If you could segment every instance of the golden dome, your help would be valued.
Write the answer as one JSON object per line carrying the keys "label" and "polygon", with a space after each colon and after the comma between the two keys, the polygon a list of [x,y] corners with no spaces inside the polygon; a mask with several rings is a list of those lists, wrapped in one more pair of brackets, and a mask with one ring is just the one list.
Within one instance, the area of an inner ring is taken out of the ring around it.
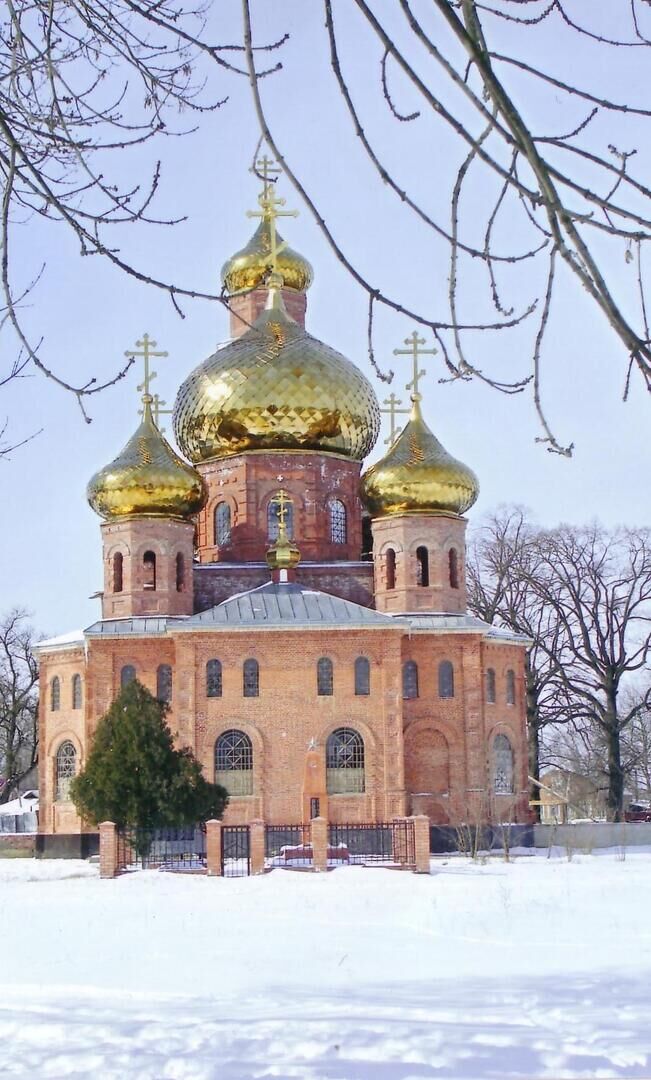
{"label": "golden dome", "polygon": [[266,552],[266,558],[267,564],[271,570],[282,570],[292,569],[297,566],[300,561],[301,557],[299,550],[292,540],[288,537],[285,524],[282,521],[279,525],[278,535],[276,540]]}
{"label": "golden dome", "polygon": [[187,378],[177,394],[173,419],[177,442],[186,456],[195,463],[251,450],[306,450],[337,453],[358,461],[364,458],[375,443],[379,429],[379,406],[371,383],[348,359],[310,335],[288,316],[277,284],[270,288],[267,306],[250,329],[212,355]]}
{"label": "golden dome", "polygon": [[[272,268],[271,251],[270,221],[263,219],[247,245],[228,260],[222,268],[221,275],[223,284],[228,293],[232,294],[253,289],[265,283]],[[283,287],[305,292],[313,282],[313,270],[309,262],[301,255],[286,245],[277,255],[277,272],[283,277]],[[276,230],[276,242],[279,246],[283,243],[281,235]]]}
{"label": "golden dome", "polygon": [[415,394],[409,421],[386,455],[363,475],[361,485],[362,499],[373,516],[382,516],[407,513],[445,513],[462,514],[472,506],[478,497],[479,483],[472,470],[449,455],[424,422],[420,409],[420,395]]}
{"label": "golden dome", "polygon": [[207,495],[202,479],[198,473],[178,456],[159,432],[151,413],[151,397],[147,394],[143,398],[143,419],[137,430],[115,460],[95,474],[88,484],[87,497],[92,508],[105,519],[136,515],[185,518],[198,512],[204,505]]}

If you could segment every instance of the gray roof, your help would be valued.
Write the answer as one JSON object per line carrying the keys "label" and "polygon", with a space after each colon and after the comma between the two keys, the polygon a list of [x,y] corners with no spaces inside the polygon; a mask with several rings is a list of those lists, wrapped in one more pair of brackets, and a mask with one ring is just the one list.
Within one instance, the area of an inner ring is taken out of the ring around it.
{"label": "gray roof", "polygon": [[99,620],[86,629],[85,636],[90,637],[152,636],[165,634],[168,630],[185,621],[182,617],[148,616],[115,619]]}
{"label": "gray roof", "polygon": [[510,630],[492,625],[473,615],[464,613],[457,614],[447,613],[405,613],[400,615],[400,619],[409,624],[412,632],[438,632],[477,633],[489,639],[525,644],[532,640],[525,636]]}
{"label": "gray roof", "polygon": [[345,629],[356,628],[405,629],[405,625],[392,617],[344,599],[323,592],[302,587],[294,583],[268,583],[229,598],[218,605],[191,617],[174,627],[175,630],[191,631],[199,629],[278,628],[296,628],[300,627]]}

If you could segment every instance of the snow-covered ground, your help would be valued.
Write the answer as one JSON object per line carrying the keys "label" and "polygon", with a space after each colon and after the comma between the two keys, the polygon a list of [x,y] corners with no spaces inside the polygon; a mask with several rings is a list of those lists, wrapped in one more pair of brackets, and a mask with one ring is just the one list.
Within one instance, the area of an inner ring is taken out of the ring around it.
{"label": "snow-covered ground", "polygon": [[223,880],[150,871],[101,882],[95,868],[80,862],[0,861],[0,916],[2,979],[0,1028],[2,1077],[211,1080],[271,1077],[321,1080],[407,1080],[413,1078],[571,1078],[651,1077],[651,852],[631,852],[519,858],[508,865],[496,857],[482,865],[458,858],[434,859],[430,878],[381,869],[341,868],[322,876],[278,870],[259,878]]}

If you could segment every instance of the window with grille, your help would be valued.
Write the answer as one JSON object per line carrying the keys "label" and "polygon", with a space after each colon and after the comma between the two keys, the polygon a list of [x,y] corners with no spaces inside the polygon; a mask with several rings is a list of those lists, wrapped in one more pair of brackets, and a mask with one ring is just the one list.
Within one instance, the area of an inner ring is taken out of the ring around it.
{"label": "window with grille", "polygon": [[449,579],[450,587],[454,589],[459,589],[458,562],[458,558],[456,550],[452,548],[449,551],[448,557],[449,563]]}
{"label": "window with grille", "polygon": [[172,684],[173,682],[171,665],[166,664],[160,664],[157,669],[157,697],[159,701],[170,705],[172,698]]}
{"label": "window with grille", "polygon": [[222,697],[222,667],[221,662],[217,659],[212,659],[207,662],[206,669],[206,697]]}
{"label": "window with grille", "polygon": [[54,676],[51,682],[51,700],[50,702],[52,711],[56,711],[60,709],[60,681],[58,676]]}
{"label": "window with grille", "polygon": [[454,698],[454,671],[452,663],[448,660],[440,662],[438,670],[439,698]]}
{"label": "window with grille", "polygon": [[419,694],[418,681],[418,668],[415,661],[407,661],[403,666],[402,674],[403,688],[403,699],[409,700],[418,698]]}
{"label": "window with grille", "polygon": [[387,590],[392,590],[395,588],[396,576],[396,553],[394,549],[389,548],[386,552],[386,586]]}
{"label": "window with grille", "polygon": [[131,682],[135,680],[136,676],[136,668],[132,665],[126,665],[122,667],[120,679],[122,688],[126,687]]}
{"label": "window with grille", "polygon": [[[268,505],[267,513],[268,539],[273,542],[278,538],[280,519],[279,515],[280,511],[280,505],[272,499]],[[284,516],[286,531],[289,538],[293,538],[294,534],[294,508],[292,502],[286,501],[284,505]]]}
{"label": "window with grille", "polygon": [[361,735],[353,729],[340,727],[329,736],[326,745],[326,770],[327,792],[331,794],[352,794],[363,793],[365,789],[365,773],[364,744]]}
{"label": "window with grille", "polygon": [[215,747],[215,782],[225,788],[231,796],[245,795],[251,795],[253,791],[253,755],[251,739],[242,731],[231,729],[221,734],[217,740]]}
{"label": "window with grille", "polygon": [[82,706],[82,682],[80,674],[74,674],[72,680],[72,705],[73,709],[80,709]]}
{"label": "window with grille", "polygon": [[225,546],[231,543],[231,510],[229,504],[225,502],[220,502],[215,509],[214,516],[214,541],[217,546]]}
{"label": "window with grille", "polygon": [[424,546],[419,546],[416,551],[417,568],[416,581],[418,586],[425,587],[429,587],[429,558],[428,549]]}
{"label": "window with grille", "polygon": [[513,670],[509,669],[506,674],[506,703],[510,705],[514,705],[516,701],[516,693],[515,674]]}
{"label": "window with grille", "polygon": [[251,658],[244,661],[243,668],[243,696],[248,697],[255,697],[259,696],[259,667],[258,662]]}
{"label": "window with grille", "polygon": [[488,703],[495,703],[496,699],[496,678],[494,669],[489,668],[486,672],[486,699]]}
{"label": "window with grille", "polygon": [[113,592],[118,593],[123,591],[123,554],[118,552],[113,555]]}
{"label": "window with grille", "polygon": [[367,657],[360,656],[356,658],[354,668],[355,696],[366,696],[370,694],[370,664]]}
{"label": "window with grille", "polygon": [[69,801],[69,790],[71,781],[76,774],[76,751],[74,745],[69,740],[62,743],[59,747],[57,751],[55,763],[56,770],[55,785],[55,797],[57,801]]}
{"label": "window with grille", "polygon": [[317,692],[319,696],[331,696],[333,693],[333,665],[331,660],[326,657],[321,657],[317,663]]}
{"label": "window with grille", "polygon": [[330,536],[331,542],[338,544],[345,544],[347,541],[347,517],[346,508],[343,502],[338,499],[331,499],[329,503],[330,529]]}
{"label": "window with grille", "polygon": [[496,794],[513,794],[514,760],[512,748],[507,735],[498,734],[493,741],[493,789]]}

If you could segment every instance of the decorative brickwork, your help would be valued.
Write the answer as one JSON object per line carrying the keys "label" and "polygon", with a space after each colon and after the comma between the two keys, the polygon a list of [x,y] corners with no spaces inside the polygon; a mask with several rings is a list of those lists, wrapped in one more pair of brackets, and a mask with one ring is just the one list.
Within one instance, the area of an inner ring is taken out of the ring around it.
{"label": "decorative brickwork", "polygon": [[120,618],[135,615],[178,615],[191,614],[193,610],[193,595],[192,576],[194,527],[191,522],[176,520],[143,517],[121,519],[102,524],[104,571],[104,591],[102,601],[103,618]]}
{"label": "decorative brickwork", "polygon": [[[468,609],[465,578],[465,519],[454,515],[432,514],[397,515],[373,520],[373,555],[375,571],[375,599],[378,610],[397,613],[426,611],[462,613]],[[395,573],[391,572],[390,561],[395,563]]]}

